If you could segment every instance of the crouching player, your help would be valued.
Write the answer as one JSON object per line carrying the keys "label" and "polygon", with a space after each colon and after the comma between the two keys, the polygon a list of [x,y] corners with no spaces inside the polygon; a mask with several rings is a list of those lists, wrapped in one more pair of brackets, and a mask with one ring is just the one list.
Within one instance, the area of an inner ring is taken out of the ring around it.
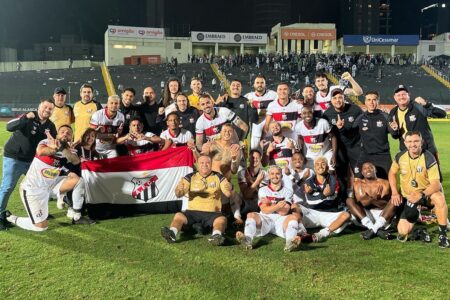
{"label": "crouching player", "polygon": [[179,212],[175,215],[169,228],[165,227],[161,227],[161,235],[170,243],[174,243],[176,240],[177,233],[184,229],[188,228],[197,223],[201,224],[203,228],[212,228],[212,234],[208,241],[212,244],[218,246],[224,244],[224,239],[223,234],[226,228],[227,220],[221,212],[222,207],[221,196],[222,192],[227,197],[231,197],[231,183],[223,176],[216,172],[212,171],[212,166],[211,157],[202,154],[198,159],[198,171],[189,174],[182,178],[176,188],[175,193],[178,198],[187,195],[189,200],[186,212]]}
{"label": "crouching player", "polygon": [[348,198],[346,201],[347,206],[353,216],[360,220],[361,224],[368,229],[361,234],[361,237],[365,240],[369,240],[376,236],[388,240],[395,237],[385,230],[384,227],[388,224],[395,213],[395,206],[389,201],[391,196],[389,183],[387,180],[377,178],[375,165],[370,162],[365,162],[362,166],[361,171],[362,179],[355,179],[354,186],[354,193],[356,200],[353,198]]}
{"label": "crouching player", "polygon": [[247,249],[252,249],[253,245],[253,240],[254,236],[261,237],[270,233],[286,239],[286,242],[284,250],[289,252],[298,248],[301,242],[301,238],[297,234],[299,228],[300,212],[297,206],[292,204],[293,194],[292,190],[283,185],[281,168],[277,166],[272,166],[268,168],[269,180],[269,184],[259,190],[258,195],[261,213],[254,212],[247,214],[247,219],[245,223],[245,228],[244,232],[237,231],[236,240]]}
{"label": "crouching player", "polygon": [[81,210],[84,199],[84,180],[74,173],[69,173],[68,176],[59,176],[62,168],[68,163],[76,164],[80,164],[80,159],[72,150],[70,146],[73,137],[73,133],[70,126],[64,125],[58,129],[56,140],[47,132],[47,139],[41,141],[38,145],[35,158],[33,160],[25,178],[20,185],[20,195],[29,217],[18,217],[7,212],[7,220],[13,224],[24,229],[34,231],[45,231],[48,227],[48,201],[51,193],[58,195],[64,194],[73,189],[73,206],[74,212],[72,220],[72,224],[83,223],[81,216]]}
{"label": "crouching player", "polygon": [[303,223],[306,228],[314,228],[321,227],[322,229],[318,232],[313,234],[312,238],[314,242],[319,242],[325,239],[332,233],[340,233],[345,227],[350,218],[350,213],[343,211],[341,212],[337,211],[339,185],[334,175],[329,174],[328,162],[326,158],[321,156],[314,161],[314,174],[306,180],[304,189],[305,195],[305,201],[301,203],[300,207],[303,215]]}

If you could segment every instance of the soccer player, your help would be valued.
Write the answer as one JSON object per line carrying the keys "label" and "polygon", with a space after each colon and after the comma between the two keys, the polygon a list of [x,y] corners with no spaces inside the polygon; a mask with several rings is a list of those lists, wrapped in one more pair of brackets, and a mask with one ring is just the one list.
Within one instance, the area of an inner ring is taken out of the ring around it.
{"label": "soccer player", "polygon": [[316,93],[315,106],[314,110],[323,113],[330,107],[330,104],[333,90],[337,89],[341,89],[345,95],[350,96],[360,96],[363,92],[360,86],[348,72],[344,72],[341,76],[342,79],[349,82],[352,87],[348,88],[342,85],[334,86],[329,86],[327,77],[325,73],[317,73],[315,76],[315,84],[319,92]]}
{"label": "soccer player", "polygon": [[162,150],[168,149],[170,147],[177,148],[175,147],[187,146],[194,151],[194,155],[198,155],[198,151],[196,150],[195,143],[193,136],[190,131],[188,131],[180,127],[180,118],[176,112],[172,112],[167,115],[166,120],[167,127],[168,129],[162,132],[160,136],[161,139],[165,141]]}
{"label": "soccer player", "polygon": [[379,101],[379,94],[375,91],[368,91],[365,96],[365,104],[367,111],[362,113],[353,124],[353,127],[358,128],[361,139],[361,151],[355,171],[355,176],[359,177],[361,174],[362,163],[369,161],[373,163],[377,168],[376,173],[378,178],[386,179],[392,162],[390,151],[388,136],[389,132],[394,135],[397,134],[398,125],[394,122],[390,122],[388,114],[378,109]]}
{"label": "soccer player", "polygon": [[96,142],[96,151],[105,158],[112,158],[117,157],[116,144],[116,140],[122,133],[125,120],[123,114],[119,110],[120,97],[116,95],[108,96],[108,101],[106,107],[94,113],[91,119],[90,126],[98,131]]}
{"label": "soccer player", "polygon": [[324,157],[318,157],[314,162],[314,175],[307,179],[304,188],[306,201],[302,202],[300,206],[303,216],[303,223],[306,228],[310,228],[323,227],[320,231],[312,235],[313,242],[319,242],[325,239],[333,233],[337,234],[342,232],[350,218],[349,212],[337,212],[339,184],[334,175],[329,174],[327,159]]}
{"label": "soccer player", "polygon": [[395,213],[395,206],[390,202],[391,192],[389,182],[385,179],[377,178],[376,169],[375,165],[371,162],[366,162],[362,164],[361,172],[363,179],[355,178],[354,189],[355,198],[348,198],[346,202],[348,208],[351,214],[360,221],[362,225],[369,229],[364,232],[361,235],[364,240],[369,240],[376,236],[377,236],[383,239],[390,239],[393,237],[383,228],[388,224]]}
{"label": "soccer player", "polygon": [[333,171],[336,163],[337,147],[337,140],[335,135],[331,128],[330,124],[324,119],[314,117],[312,107],[304,106],[301,111],[302,120],[295,126],[295,133],[297,134],[299,147],[303,150],[304,157],[307,159],[306,166],[312,170],[314,167],[314,162],[317,157],[322,156],[326,157],[330,167]]}
{"label": "soccer player", "polygon": [[247,93],[244,97],[249,99],[249,102],[253,108],[257,109],[259,116],[259,120],[252,124],[251,133],[251,149],[255,149],[259,147],[260,140],[263,136],[263,132],[266,110],[269,104],[278,98],[277,94],[274,90],[267,89],[266,84],[266,80],[264,76],[260,75],[255,77],[253,87],[255,91]]}
{"label": "soccer player", "polygon": [[140,118],[133,118],[130,123],[129,128],[129,132],[124,136],[117,138],[116,143],[120,145],[125,145],[128,155],[132,156],[148,152],[154,151],[159,148],[159,144],[162,142],[162,139],[156,135],[150,132],[143,133],[143,124]]}
{"label": "soccer player", "polygon": [[39,105],[37,111],[33,111],[19,116],[9,121],[6,126],[7,130],[13,133],[5,144],[3,159],[2,181],[0,189],[0,231],[7,229],[6,215],[5,212],[9,198],[22,174],[26,174],[34,157],[36,152],[36,148],[40,141],[46,138],[46,132],[48,131],[55,137],[57,132],[53,123],[49,119],[54,109],[54,103],[53,99],[43,99]]}
{"label": "soccer player", "polygon": [[292,156],[298,149],[297,144],[294,139],[284,136],[280,123],[276,121],[272,121],[269,126],[271,136],[266,138],[261,142],[262,146],[261,147],[264,153],[263,158],[263,165],[277,165],[282,169],[286,168],[290,166]]}
{"label": "soccer player", "polygon": [[[422,149],[423,140],[420,132],[414,131],[408,131],[405,135],[404,142],[407,149],[397,154],[389,172],[389,181],[392,192],[391,201],[395,206],[403,206],[397,228],[399,235],[399,239],[406,241],[413,230],[415,222],[419,219],[419,206],[434,206],[439,228],[439,246],[443,248],[450,247],[447,236],[448,208],[442,188],[437,162],[434,156],[430,151]],[[397,175],[400,174],[400,194],[397,188]]]}
{"label": "soccer player", "polygon": [[81,216],[81,210],[84,199],[84,180],[72,172],[65,176],[60,176],[61,170],[67,163],[78,164],[80,163],[78,156],[72,152],[71,145],[73,134],[71,127],[67,125],[64,125],[59,128],[56,140],[47,132],[47,139],[41,141],[37,147],[36,151],[36,155],[31,164],[30,168],[20,186],[20,195],[29,217],[18,217],[7,212],[7,220],[11,223],[23,229],[39,232],[44,231],[48,228],[48,201],[51,193],[57,195],[64,194],[73,189],[73,206],[74,212],[72,220],[72,224],[92,224],[91,220],[85,223]]}
{"label": "soccer player", "polygon": [[283,170],[285,175],[292,181],[292,187],[294,195],[293,194],[294,203],[298,203],[306,201],[304,190],[304,185],[307,179],[314,175],[314,171],[306,166],[306,159],[304,155],[300,152],[295,152],[292,157],[291,163],[291,167],[286,168]]}
{"label": "soccer player", "polygon": [[124,116],[125,121],[124,122],[123,130],[123,134],[127,134],[129,129],[129,125],[131,120],[136,118],[140,118],[140,113],[138,108],[133,104],[136,93],[135,89],[131,88],[132,87],[128,87],[123,90],[123,91],[121,95],[121,98],[119,110]]}
{"label": "soccer player", "polygon": [[66,90],[62,87],[57,87],[54,91],[53,98],[55,105],[55,107],[51,116],[50,119],[55,125],[57,129],[63,125],[70,125],[75,122],[75,117],[73,112],[73,108],[69,105],[65,103],[66,101]]}
{"label": "soccer player", "polygon": [[264,127],[264,132],[267,133],[269,129],[269,126],[272,120],[277,121],[281,126],[284,136],[294,139],[296,139],[294,129],[296,125],[299,120],[302,105],[296,102],[292,101],[289,97],[290,89],[288,83],[284,82],[277,85],[277,91],[278,99],[274,101],[269,104],[267,109]]}
{"label": "soccer player", "polygon": [[196,223],[200,223],[204,227],[212,228],[212,234],[208,241],[212,244],[218,246],[224,244],[224,239],[223,234],[226,228],[227,221],[221,212],[221,193],[228,197],[230,196],[232,187],[230,182],[226,178],[220,174],[211,170],[211,157],[203,155],[198,158],[198,171],[189,174],[182,178],[175,190],[176,197],[182,197],[187,195],[189,199],[187,211],[176,213],[171,223],[170,228],[166,227],[161,227],[161,235],[169,243],[175,243],[177,234],[184,228],[189,227]]}
{"label": "soccer player", "polygon": [[92,115],[98,110],[102,109],[101,104],[93,100],[94,96],[94,90],[92,86],[88,84],[83,84],[80,88],[80,94],[81,100],[75,103],[73,111],[74,111],[75,121],[75,134],[74,138],[75,142],[79,141],[85,130],[89,128]]}
{"label": "soccer player", "polygon": [[[203,113],[199,118],[196,123],[196,146],[200,151],[204,142],[204,139],[208,140],[212,140],[218,138],[220,134],[221,127],[226,123],[232,122],[236,126],[240,128],[244,133],[245,131],[244,137],[248,130],[248,126],[232,111],[225,107],[214,107],[214,101],[209,94],[201,94],[199,102],[200,108],[202,109]],[[236,137],[236,143],[237,141],[237,135]]]}
{"label": "soccer player", "polygon": [[271,166],[268,170],[270,185],[261,188],[258,193],[260,213],[252,212],[247,215],[244,232],[239,231],[235,233],[237,241],[247,249],[252,249],[254,237],[261,237],[270,233],[286,239],[284,250],[289,252],[297,249],[301,243],[301,239],[297,234],[299,228],[300,212],[297,206],[293,204],[293,197],[292,190],[283,186],[282,171],[278,166]]}

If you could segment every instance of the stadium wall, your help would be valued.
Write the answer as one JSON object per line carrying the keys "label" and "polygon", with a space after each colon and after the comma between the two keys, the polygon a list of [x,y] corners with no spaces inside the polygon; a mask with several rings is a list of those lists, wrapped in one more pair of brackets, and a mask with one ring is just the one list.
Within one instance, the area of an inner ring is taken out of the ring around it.
{"label": "stadium wall", "polygon": [[[20,62],[20,71],[40,70],[47,69],[65,69],[69,68],[69,61],[64,60],[62,61],[30,61]],[[14,72],[18,71],[18,67],[17,62],[0,62],[0,72]],[[71,68],[85,68],[93,66],[95,63],[88,60],[74,60]]]}

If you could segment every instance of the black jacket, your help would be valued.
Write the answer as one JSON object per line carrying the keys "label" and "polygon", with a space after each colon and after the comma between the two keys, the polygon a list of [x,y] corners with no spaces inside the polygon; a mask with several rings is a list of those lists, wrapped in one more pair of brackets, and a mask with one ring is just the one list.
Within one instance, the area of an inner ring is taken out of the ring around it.
{"label": "black jacket", "polygon": [[[358,106],[353,104],[346,103],[343,111],[338,113],[332,105],[323,113],[323,118],[327,120],[333,128],[336,133],[339,143],[346,148],[358,148],[360,145],[360,137],[359,133],[358,128],[354,128],[353,124],[356,120],[362,113],[362,109]],[[335,125],[338,119],[338,114],[344,121],[344,125],[340,130]]]}
{"label": "black jacket", "polygon": [[[428,150],[436,156],[437,151],[431,129],[428,122],[427,117],[440,118],[446,118],[446,111],[439,107],[435,106],[429,102],[424,106],[411,101],[408,106],[408,110],[405,116],[405,120],[406,128],[401,128],[393,137],[400,140],[400,150],[406,150],[403,136],[405,132],[414,131],[418,131],[421,133],[423,140],[423,150]],[[395,117],[396,122],[399,124],[398,113],[399,107],[395,106],[389,113],[389,118],[391,121]]]}
{"label": "black jacket", "polygon": [[[218,107],[225,107],[229,109],[235,113],[239,118],[247,124],[250,129],[253,123],[258,123],[258,111],[249,104],[249,100],[241,95],[239,98],[232,98],[230,95],[226,100],[218,105]],[[239,127],[234,126],[240,140],[244,139],[243,132]]]}
{"label": "black jacket", "polygon": [[195,108],[193,107],[189,107],[183,112],[176,110],[176,112],[180,118],[180,122],[181,128],[182,128],[191,132],[194,138],[196,135],[195,130],[196,122],[200,115],[199,111]]}
{"label": "black jacket", "polygon": [[142,119],[141,115],[138,108],[132,104],[128,107],[125,107],[121,101],[120,103],[120,112],[122,112],[124,114],[125,120],[123,132],[123,134],[127,134],[129,131],[129,126],[131,119],[138,117],[138,118]]}
{"label": "black jacket", "polygon": [[51,135],[56,138],[57,132],[54,123],[47,119],[42,125],[41,123],[37,111],[34,111],[35,117],[34,119],[28,119],[25,114],[21,115],[7,123],[7,131],[13,132],[5,145],[4,156],[26,162],[31,162],[35,155],[37,146],[40,141],[47,138],[45,131],[48,129]]}

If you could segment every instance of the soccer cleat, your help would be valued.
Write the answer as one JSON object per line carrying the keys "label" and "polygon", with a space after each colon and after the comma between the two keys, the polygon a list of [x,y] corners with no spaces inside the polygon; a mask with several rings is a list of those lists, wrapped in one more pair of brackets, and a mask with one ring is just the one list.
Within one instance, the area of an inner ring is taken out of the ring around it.
{"label": "soccer cleat", "polygon": [[386,230],[380,229],[379,229],[376,234],[380,239],[387,240],[391,240],[395,239],[395,235],[392,234]]}
{"label": "soccer cleat", "polygon": [[237,231],[236,234],[236,239],[240,245],[241,245],[247,250],[251,250],[253,246],[252,245],[252,239],[249,237],[245,236],[243,232],[239,231]]}
{"label": "soccer cleat", "polygon": [[363,240],[369,240],[375,237],[376,235],[376,233],[371,229],[369,229],[361,233],[361,238],[362,236]]}
{"label": "soccer cleat", "polygon": [[72,224],[75,225],[92,225],[96,224],[96,221],[93,220],[86,216],[84,216],[78,219],[79,220],[72,219]]}
{"label": "soccer cleat", "polygon": [[169,243],[175,243],[176,239],[176,236],[174,232],[167,227],[162,227],[160,233],[161,231],[161,236]]}
{"label": "soccer cleat", "polygon": [[401,242],[405,242],[408,241],[408,234],[404,235],[398,234],[397,239],[397,240]]}
{"label": "soccer cleat", "polygon": [[15,224],[17,220],[18,217],[14,215],[13,216],[9,210],[8,210],[5,212],[6,220],[9,222],[13,224]]}
{"label": "soccer cleat", "polygon": [[411,234],[409,239],[412,241],[417,240],[421,240],[421,241],[426,243],[430,243],[432,240],[426,229],[423,229],[417,228]]}
{"label": "soccer cleat", "polygon": [[440,236],[439,234],[439,247],[442,248],[449,248],[450,246],[447,236],[441,234]]}
{"label": "soccer cleat", "polygon": [[61,195],[57,198],[57,202],[56,204],[57,208],[61,210],[64,209],[65,204],[64,199],[64,197],[66,197],[65,195]]}
{"label": "soccer cleat", "polygon": [[69,207],[67,211],[67,215],[66,213],[67,218],[72,219],[74,218],[75,212],[73,209],[74,208]]}
{"label": "soccer cleat", "polygon": [[297,236],[292,239],[288,241],[286,241],[286,244],[284,250],[286,252],[291,252],[299,248],[299,247],[301,243],[301,237],[299,236]]}
{"label": "soccer cleat", "polygon": [[220,234],[215,234],[208,238],[208,242],[211,244],[215,246],[219,246],[223,245],[224,241],[225,241],[224,237]]}

